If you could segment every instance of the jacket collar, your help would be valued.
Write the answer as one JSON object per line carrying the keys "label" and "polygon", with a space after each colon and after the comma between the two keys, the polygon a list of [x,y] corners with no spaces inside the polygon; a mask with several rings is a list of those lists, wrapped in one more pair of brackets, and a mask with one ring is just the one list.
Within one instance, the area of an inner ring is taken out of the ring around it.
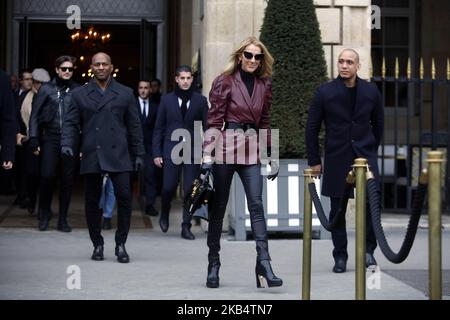
{"label": "jacket collar", "polygon": [[96,104],[97,110],[99,110],[108,103],[112,100],[118,95],[117,83],[112,77],[111,79],[108,86],[105,91],[103,95],[99,92],[98,93],[99,88],[98,84],[97,84],[95,79],[93,77],[88,84],[88,95]]}

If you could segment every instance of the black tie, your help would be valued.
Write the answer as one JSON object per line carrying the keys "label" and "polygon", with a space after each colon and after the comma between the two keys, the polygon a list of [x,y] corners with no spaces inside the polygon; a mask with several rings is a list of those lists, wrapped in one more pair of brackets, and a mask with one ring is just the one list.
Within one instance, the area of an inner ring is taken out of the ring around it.
{"label": "black tie", "polygon": [[147,101],[143,100],[143,107],[142,114],[144,119],[146,119],[147,115],[146,110],[146,102]]}
{"label": "black tie", "polygon": [[182,99],[181,110],[183,119],[184,119],[187,112],[187,100]]}

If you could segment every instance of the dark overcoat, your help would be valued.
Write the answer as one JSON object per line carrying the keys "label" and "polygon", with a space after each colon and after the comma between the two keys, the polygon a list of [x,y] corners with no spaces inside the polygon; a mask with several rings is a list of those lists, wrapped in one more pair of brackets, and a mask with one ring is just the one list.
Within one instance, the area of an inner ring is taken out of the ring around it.
{"label": "dark overcoat", "polygon": [[10,81],[10,77],[2,70],[0,70],[0,144],[1,148],[0,155],[0,167],[3,161],[10,161],[14,162],[15,154],[16,135],[17,129],[16,114],[15,103]]}
{"label": "dark overcoat", "polygon": [[367,158],[370,168],[378,178],[377,152],[383,132],[384,116],[381,96],[378,89],[375,85],[357,77],[356,88],[356,101],[355,110],[353,110],[350,96],[342,78],[338,77],[334,80],[322,85],[317,89],[310,105],[306,129],[306,141],[309,166],[321,164],[321,156],[318,137],[322,122],[325,122],[325,137],[322,194],[331,197],[342,197],[345,185],[345,179],[352,165],[355,158]]}
{"label": "dark overcoat", "polygon": [[123,85],[112,79],[103,96],[94,78],[89,83],[72,91],[72,103],[64,120],[61,146],[72,146],[81,129],[81,149],[82,157],[80,168],[80,174],[107,172],[124,172],[133,170],[132,160],[136,157],[144,155],[143,136],[135,99],[132,89]]}
{"label": "dark overcoat", "polygon": [[[179,143],[181,139],[173,141],[172,134],[175,130],[182,128],[189,132],[191,144],[191,161],[199,162],[202,156],[202,139],[201,135],[203,130],[207,129],[207,123],[208,105],[206,97],[196,92],[193,92],[185,118],[183,119],[177,95],[173,92],[162,96],[159,106],[157,118],[153,135],[153,158],[160,157],[166,160],[171,158],[172,149]],[[195,127],[195,121],[198,121]]]}

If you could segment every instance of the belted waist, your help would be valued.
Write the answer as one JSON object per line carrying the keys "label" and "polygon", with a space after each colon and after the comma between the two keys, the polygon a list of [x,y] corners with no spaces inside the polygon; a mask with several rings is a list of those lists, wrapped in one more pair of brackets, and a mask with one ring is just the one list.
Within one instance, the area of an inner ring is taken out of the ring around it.
{"label": "belted waist", "polygon": [[225,129],[242,129],[244,132],[250,129],[258,130],[255,124],[253,123],[243,123],[245,124],[230,122],[225,122]]}

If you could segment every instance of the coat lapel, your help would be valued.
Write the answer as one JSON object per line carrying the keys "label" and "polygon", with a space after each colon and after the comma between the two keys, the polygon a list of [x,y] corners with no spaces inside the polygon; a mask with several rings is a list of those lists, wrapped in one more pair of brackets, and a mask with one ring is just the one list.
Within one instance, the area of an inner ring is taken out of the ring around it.
{"label": "coat lapel", "polygon": [[172,104],[174,109],[173,111],[177,116],[182,123],[183,121],[183,117],[181,111],[181,109],[179,103],[178,97],[173,91],[172,96],[173,94],[172,101],[173,101]]}
{"label": "coat lapel", "polygon": [[[189,107],[188,107],[186,115],[184,120],[186,121],[194,111],[193,111],[195,103],[195,93],[193,93],[190,100],[189,101]],[[181,114],[181,109],[180,112]]]}
{"label": "coat lapel", "polygon": [[87,94],[89,98],[93,101],[95,106],[97,107],[99,103],[102,98],[101,94],[96,90],[97,85],[96,87],[95,79],[93,79],[89,82],[88,87],[88,92]]}
{"label": "coat lapel", "polygon": [[254,110],[253,104],[254,105],[252,100],[257,96],[256,91],[258,81],[259,80],[255,78],[254,86],[252,95],[253,99],[250,97],[247,89],[244,83],[241,78],[240,73],[238,70],[235,74],[235,80],[238,87],[241,92],[245,102],[252,116],[256,123],[258,118],[260,117],[256,117],[256,114],[257,110]]}
{"label": "coat lapel", "polygon": [[337,88],[339,93],[339,97],[341,102],[340,106],[342,109],[342,113],[347,117],[345,118],[351,119],[352,117],[352,109],[350,96],[348,92],[348,90],[343,80],[339,75],[335,80]]}
{"label": "coat lapel", "polygon": [[107,104],[114,99],[115,99],[118,94],[116,87],[115,80],[113,79],[111,79],[109,86],[106,91],[99,103],[97,109],[99,110],[105,106]]}
{"label": "coat lapel", "polygon": [[357,86],[356,96],[355,111],[355,115],[362,111],[363,104],[361,103],[365,92],[364,88],[365,82],[366,81],[358,77],[357,79],[356,88]]}

